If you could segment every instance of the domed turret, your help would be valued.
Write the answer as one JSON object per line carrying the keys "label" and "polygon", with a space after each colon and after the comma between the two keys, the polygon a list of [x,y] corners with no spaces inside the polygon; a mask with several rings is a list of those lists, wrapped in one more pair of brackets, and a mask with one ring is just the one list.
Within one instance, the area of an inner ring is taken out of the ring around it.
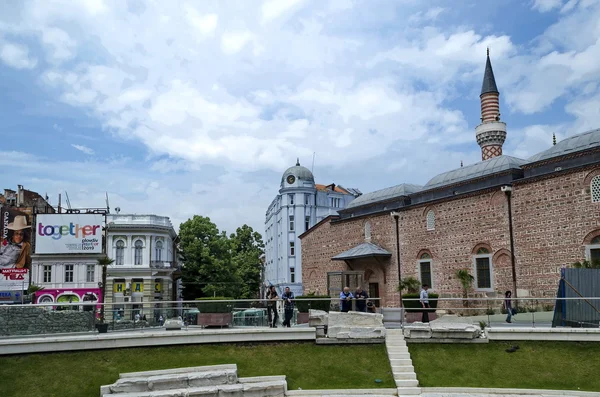
{"label": "domed turret", "polygon": [[314,177],[312,173],[308,168],[301,166],[298,158],[296,165],[287,169],[282,176],[281,183],[281,187],[290,186],[302,186],[302,181],[310,182],[310,183],[314,184]]}

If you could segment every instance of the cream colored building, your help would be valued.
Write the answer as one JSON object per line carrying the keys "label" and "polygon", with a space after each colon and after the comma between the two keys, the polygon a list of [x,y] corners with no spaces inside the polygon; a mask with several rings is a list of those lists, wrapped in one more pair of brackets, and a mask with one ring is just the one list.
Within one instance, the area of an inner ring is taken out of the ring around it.
{"label": "cream colored building", "polygon": [[133,319],[136,313],[145,314],[149,319],[163,313],[167,305],[161,304],[161,301],[172,301],[180,298],[177,289],[180,265],[178,259],[176,244],[178,236],[168,217],[154,215],[110,214],[107,217],[107,256],[115,261],[107,269],[106,304],[114,304],[107,307],[106,317]]}

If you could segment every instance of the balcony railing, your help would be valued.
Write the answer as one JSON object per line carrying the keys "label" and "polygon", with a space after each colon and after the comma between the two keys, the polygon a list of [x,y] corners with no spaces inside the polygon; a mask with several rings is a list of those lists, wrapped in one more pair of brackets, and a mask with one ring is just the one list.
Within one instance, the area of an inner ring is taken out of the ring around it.
{"label": "balcony railing", "polygon": [[159,269],[162,268],[173,268],[173,263],[169,261],[160,261],[154,260],[150,262],[150,267]]}

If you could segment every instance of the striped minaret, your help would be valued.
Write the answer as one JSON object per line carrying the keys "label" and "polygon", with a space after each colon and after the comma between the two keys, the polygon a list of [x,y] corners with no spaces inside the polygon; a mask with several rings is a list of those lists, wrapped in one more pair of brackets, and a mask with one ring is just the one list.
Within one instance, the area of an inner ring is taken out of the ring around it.
{"label": "striped minaret", "polygon": [[482,160],[487,160],[494,157],[502,155],[502,146],[506,138],[506,124],[500,121],[499,98],[499,93],[496,84],[489,55],[489,47],[487,53],[487,59],[480,98],[481,104],[481,124],[476,127],[476,134],[477,142],[480,146],[482,151]]}

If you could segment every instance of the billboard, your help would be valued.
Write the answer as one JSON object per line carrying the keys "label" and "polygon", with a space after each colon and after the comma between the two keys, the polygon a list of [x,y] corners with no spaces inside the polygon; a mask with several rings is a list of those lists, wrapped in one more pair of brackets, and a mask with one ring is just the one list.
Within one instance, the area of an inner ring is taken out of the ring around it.
{"label": "billboard", "polygon": [[31,268],[31,226],[28,222],[28,215],[15,209],[2,207],[0,210],[0,291],[22,291],[28,288],[29,284],[29,272]]}
{"label": "billboard", "polygon": [[99,254],[103,252],[102,241],[102,226],[104,222],[104,215],[98,214],[41,214],[36,216],[36,223],[35,254],[57,254],[86,253]]}

